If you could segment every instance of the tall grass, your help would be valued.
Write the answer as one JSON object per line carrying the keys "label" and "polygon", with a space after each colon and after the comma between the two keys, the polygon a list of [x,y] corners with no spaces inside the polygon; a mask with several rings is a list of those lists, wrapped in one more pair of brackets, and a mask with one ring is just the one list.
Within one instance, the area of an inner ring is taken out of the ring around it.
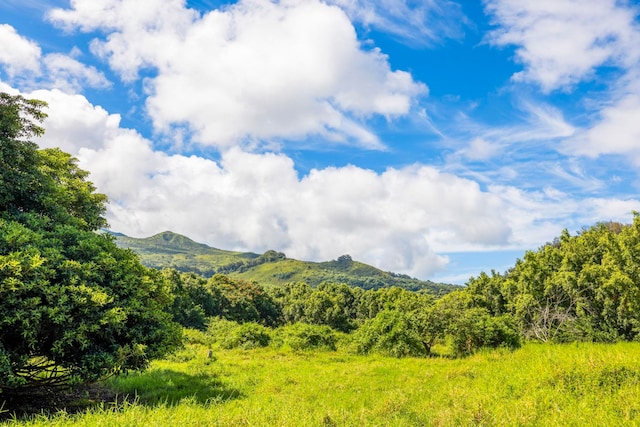
{"label": "tall grass", "polygon": [[623,343],[611,345],[583,344],[561,345],[528,345],[514,352],[504,350],[482,352],[466,359],[399,359],[376,356],[357,356],[338,351],[298,353],[267,348],[250,350],[218,350],[213,358],[207,358],[207,346],[193,345],[168,360],[156,362],[148,372],[116,378],[108,384],[123,395],[136,396],[133,403],[97,407],[77,415],[36,416],[28,420],[11,420],[9,424],[31,426],[166,426],[451,426],[484,425],[515,426],[537,425],[542,426],[601,426],[640,425],[640,343]]}

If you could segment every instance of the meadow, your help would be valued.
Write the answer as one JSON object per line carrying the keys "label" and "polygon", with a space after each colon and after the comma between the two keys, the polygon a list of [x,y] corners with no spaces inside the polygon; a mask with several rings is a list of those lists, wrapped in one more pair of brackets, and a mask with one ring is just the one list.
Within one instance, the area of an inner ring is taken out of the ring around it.
{"label": "meadow", "polygon": [[114,402],[100,403],[79,414],[34,415],[27,419],[14,418],[5,421],[5,425],[26,426],[383,426],[465,426],[469,425],[504,426],[605,426],[640,425],[640,343],[597,344],[580,343],[576,344],[528,344],[517,350],[485,350],[466,358],[393,358],[373,355],[363,356],[351,354],[345,350],[304,352],[267,348],[248,350],[215,350],[212,357],[208,357],[208,347],[193,343],[167,359],[154,362],[147,371],[113,378],[106,384],[119,393]]}

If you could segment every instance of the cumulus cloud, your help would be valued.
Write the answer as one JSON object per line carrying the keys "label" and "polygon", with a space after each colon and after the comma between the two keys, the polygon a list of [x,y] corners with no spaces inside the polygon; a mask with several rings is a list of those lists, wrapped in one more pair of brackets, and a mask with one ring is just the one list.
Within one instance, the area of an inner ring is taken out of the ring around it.
{"label": "cumulus cloud", "polygon": [[129,234],[143,236],[169,229],[192,236],[201,236],[201,240],[218,247],[259,252],[272,248],[299,259],[322,260],[333,259],[345,253],[385,269],[426,277],[444,266],[447,259],[435,252],[434,245],[453,247],[457,244],[500,245],[508,240],[510,231],[501,217],[494,213],[501,211],[499,198],[482,192],[475,183],[446,174],[425,166],[389,170],[381,174],[353,166],[316,170],[299,179],[290,158],[275,153],[253,154],[234,149],[225,153],[219,163],[197,157],[171,156],[150,150],[148,142],[127,133],[111,140],[100,150],[82,149],[79,154],[98,186],[113,198],[108,217],[113,228]]}
{"label": "cumulus cloud", "polygon": [[547,92],[560,88],[567,88],[593,75],[596,68],[603,65],[612,65],[626,68],[637,62],[640,55],[640,40],[636,18],[637,10],[623,2],[612,0],[485,0],[486,11],[492,16],[497,28],[488,35],[488,42],[497,46],[516,46],[516,57],[524,66],[524,70],[514,75],[513,80],[535,83]]}
{"label": "cumulus cloud", "polygon": [[93,51],[104,59],[109,61],[110,66],[128,82],[136,79],[141,68],[154,67],[166,60],[167,53],[177,51],[183,41],[185,33],[199,16],[196,11],[184,8],[185,0],[71,0],[69,9],[56,8],[49,11],[48,18],[54,23],[67,31],[79,30],[85,32],[99,30],[109,33],[106,41],[95,39],[92,44]]}
{"label": "cumulus cloud", "polygon": [[150,142],[134,131],[121,128],[118,117],[90,104],[84,97],[56,91],[39,91],[27,95],[48,101],[50,106],[43,146],[60,146],[79,157],[82,167],[91,171],[91,179],[111,200],[107,216],[113,229],[135,236],[143,236],[170,229],[222,248],[261,251],[273,248],[302,259],[321,260],[333,259],[345,253],[385,269],[426,277],[446,265],[446,258],[434,251],[434,245],[470,242],[480,245],[498,245],[507,241],[511,232],[497,213],[502,211],[499,197],[481,191],[476,183],[447,174],[430,167],[419,165],[379,173],[353,166],[312,170],[307,176],[299,177],[290,158],[276,153],[248,153],[236,148],[225,151],[218,162],[194,156],[170,155],[153,149]]}
{"label": "cumulus cloud", "polygon": [[0,65],[4,66],[10,81],[26,90],[36,88],[56,88],[70,92],[80,92],[84,87],[101,88],[109,87],[110,83],[103,74],[94,67],[83,64],[71,56],[58,53],[43,54],[38,44],[23,37],[10,25],[0,24]]}
{"label": "cumulus cloud", "polygon": [[315,0],[289,0],[278,2],[266,0],[245,0],[221,10],[214,10],[202,16],[184,7],[181,1],[104,1],[74,0],[70,10],[53,10],[49,18],[59,25],[84,31],[99,29],[110,33],[105,40],[93,40],[93,51],[109,61],[112,68],[126,80],[136,79],[141,69],[152,67],[158,74],[145,80],[148,92],[147,109],[157,129],[168,132],[175,126],[186,125],[194,131],[197,142],[223,147],[235,145],[239,141],[294,140],[317,134],[329,141],[357,143],[369,148],[382,148],[384,144],[363,124],[363,120],[375,114],[390,118],[408,113],[415,98],[427,91],[425,85],[414,81],[409,73],[391,69],[385,55],[377,49],[364,49],[348,17],[340,8]]}
{"label": "cumulus cloud", "polygon": [[[319,261],[333,259],[346,253],[384,269],[426,278],[443,269],[449,263],[445,253],[505,248],[531,248],[554,238],[566,224],[576,224],[576,228],[603,218],[626,221],[630,210],[640,206],[638,200],[597,199],[581,201],[552,189],[544,192],[530,192],[510,186],[493,186],[483,189],[474,181],[419,164],[377,172],[352,165],[315,169],[300,177],[290,157],[280,153],[249,153],[234,147],[223,151],[218,162],[196,156],[173,155],[155,150],[151,142],[135,131],[120,127],[120,117],[93,105],[82,96],[43,90],[25,96],[46,100],[50,104],[45,137],[38,142],[43,146],[60,146],[78,157],[81,167],[91,171],[90,179],[109,197],[108,218],[113,230],[137,237],[148,236],[164,230],[171,230],[220,248],[260,252],[270,249],[282,251],[294,258]],[[581,213],[579,218],[572,217],[576,211]],[[605,212],[607,205],[616,208]]]}
{"label": "cumulus cloud", "polygon": [[41,54],[41,50],[38,44],[19,35],[15,29],[11,26],[6,24],[0,24],[0,63],[6,67],[7,72],[10,77],[16,76],[22,72],[37,72],[39,69],[39,61]]}
{"label": "cumulus cloud", "polygon": [[42,61],[44,65],[47,82],[43,84],[40,81],[39,86],[55,88],[69,92],[82,92],[84,87],[88,87],[102,89],[109,87],[111,84],[106,78],[103,73],[99,71],[94,67],[83,64],[74,58],[63,54],[56,53],[45,55]]}
{"label": "cumulus cloud", "polygon": [[92,105],[84,96],[76,94],[69,94],[57,89],[51,90],[37,90],[29,93],[29,97],[46,101],[50,105],[46,110],[47,115],[45,135],[38,142],[43,147],[58,147],[67,152],[77,155],[82,147],[93,149],[101,148],[106,140],[112,137],[114,133],[119,132],[120,115],[110,114],[101,107]]}

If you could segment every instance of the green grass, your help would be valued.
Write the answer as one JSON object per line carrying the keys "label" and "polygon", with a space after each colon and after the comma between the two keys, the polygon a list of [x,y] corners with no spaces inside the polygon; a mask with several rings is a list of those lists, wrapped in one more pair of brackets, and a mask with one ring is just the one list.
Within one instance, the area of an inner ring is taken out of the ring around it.
{"label": "green grass", "polygon": [[375,356],[356,356],[341,352],[294,353],[269,349],[216,351],[213,358],[207,358],[207,347],[191,346],[168,360],[156,362],[147,372],[116,378],[109,383],[123,395],[137,395],[135,402],[117,406],[105,405],[77,415],[38,416],[28,421],[13,420],[8,424],[38,426],[94,425],[107,426],[162,426],[166,425],[217,426],[463,426],[471,425],[531,426],[605,426],[640,425],[640,343],[622,343],[611,345],[580,344],[568,345],[528,345],[517,351],[487,351],[465,359],[398,359]]}

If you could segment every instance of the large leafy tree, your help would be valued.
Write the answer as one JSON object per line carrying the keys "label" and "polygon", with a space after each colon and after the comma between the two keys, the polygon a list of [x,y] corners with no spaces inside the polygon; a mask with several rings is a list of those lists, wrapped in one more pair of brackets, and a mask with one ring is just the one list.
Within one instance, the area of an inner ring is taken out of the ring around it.
{"label": "large leafy tree", "polygon": [[40,150],[30,139],[44,133],[39,124],[44,118],[44,103],[0,93],[0,393],[17,392],[40,386],[66,386],[71,383],[96,380],[107,375],[145,367],[151,359],[162,356],[180,344],[180,330],[164,309],[171,303],[171,293],[166,280],[160,273],[143,267],[133,252],[118,248],[110,237],[98,232],[98,228],[107,225],[104,217],[106,197],[97,193],[86,172],[78,168],[76,159],[57,149]]}

